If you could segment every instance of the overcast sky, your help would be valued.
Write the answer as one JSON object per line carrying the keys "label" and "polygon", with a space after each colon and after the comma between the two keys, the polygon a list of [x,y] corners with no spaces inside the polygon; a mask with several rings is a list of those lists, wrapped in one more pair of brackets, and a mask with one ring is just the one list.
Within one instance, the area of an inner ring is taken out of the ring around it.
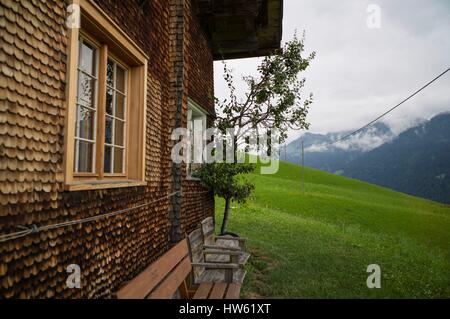
{"label": "overcast sky", "polygon": [[[299,35],[305,29],[307,54],[313,50],[318,54],[310,67],[303,75],[306,79],[305,93],[313,92],[315,100],[308,115],[308,120],[311,124],[310,132],[333,132],[358,128],[397,103],[450,66],[450,0],[390,0],[376,1],[354,0],[284,0],[283,42],[289,40],[297,29]],[[396,130],[401,131],[419,118],[429,118],[438,113],[450,110],[450,71],[444,77],[417,96],[387,116],[386,120]],[[234,71],[236,79],[245,74],[255,74],[259,59],[240,59],[226,62]],[[220,98],[225,98],[228,94],[222,77],[222,62],[215,62],[215,95]],[[367,10],[370,4],[377,4],[381,10],[380,28],[368,28],[366,23],[370,14]],[[244,86],[242,82],[237,87],[244,93]],[[290,134],[290,140],[300,133],[295,132]]]}

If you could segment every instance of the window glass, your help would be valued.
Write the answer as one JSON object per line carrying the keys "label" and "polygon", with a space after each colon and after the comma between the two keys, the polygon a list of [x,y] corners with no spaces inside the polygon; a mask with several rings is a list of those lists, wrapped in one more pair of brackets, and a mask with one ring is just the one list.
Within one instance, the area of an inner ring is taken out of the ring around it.
{"label": "window glass", "polygon": [[116,89],[123,93],[125,92],[125,81],[126,73],[124,69],[117,65],[116,70]]}
{"label": "window glass", "polygon": [[112,160],[111,156],[112,152],[112,147],[108,146],[105,146],[104,164],[104,172],[106,173],[110,173],[112,172],[111,167]]}
{"label": "window glass", "polygon": [[120,120],[116,119],[115,122],[115,144],[119,146],[124,146],[124,122]]}
{"label": "window glass", "polygon": [[108,60],[107,65],[107,85],[110,87],[114,87],[114,63],[110,60]]}
{"label": "window glass", "polygon": [[206,143],[204,141],[204,133],[206,129],[206,115],[198,108],[193,105],[189,104],[188,117],[188,126],[190,143],[189,144],[189,155],[188,174],[190,177],[197,167],[203,163],[203,151]]}
{"label": "window glass", "polygon": [[98,85],[97,76],[98,65],[97,52],[97,48],[81,37],[80,38],[78,66],[77,70],[78,74],[76,113],[74,155],[74,171],[80,173],[89,173],[94,172],[95,150],[95,138],[97,106],[96,95]]}
{"label": "window glass", "polygon": [[125,113],[125,95],[124,95],[120,93],[116,93],[115,114],[116,117],[122,119],[124,119]]}
{"label": "window glass", "polygon": [[112,144],[113,142],[113,118],[109,116],[106,116],[105,127],[105,143]]}
{"label": "window glass", "polygon": [[121,148],[114,148],[114,173],[122,173],[123,169],[123,160],[124,158],[123,153],[123,149]]}
{"label": "window glass", "polygon": [[78,88],[78,97],[79,103],[85,105],[83,106],[94,108],[95,98],[96,79],[91,75],[83,73],[83,71],[79,71],[78,78],[79,87]]}
{"label": "window glass", "polygon": [[192,159],[194,164],[201,164],[203,159],[203,134],[204,130],[203,123],[203,115],[201,115],[193,118],[193,150],[194,150]]}
{"label": "window glass", "polygon": [[79,68],[89,74],[94,74],[95,72],[96,65],[95,56],[96,51],[95,47],[86,42],[82,41],[80,44],[81,47],[80,52],[80,59]]}
{"label": "window glass", "polygon": [[110,115],[114,114],[113,113],[113,96],[114,92],[112,88],[108,88],[107,86],[106,93],[106,113]]}
{"label": "window glass", "polygon": [[78,111],[77,118],[78,116],[77,126],[79,126],[79,132],[78,136],[81,138],[92,141],[94,138],[94,127],[95,125],[94,120],[95,116],[95,112],[90,109],[80,106],[78,107]]}
{"label": "window glass", "polygon": [[78,162],[77,169],[78,167],[78,172],[92,172],[93,167],[94,149],[94,144],[86,141],[79,140],[78,142],[77,140],[78,148]]}
{"label": "window glass", "polygon": [[125,153],[126,112],[126,100],[127,96],[126,87],[126,81],[127,73],[125,69],[112,59],[108,59],[107,68],[106,116],[105,123],[105,149],[104,172],[107,173],[115,173],[117,174],[124,173]]}

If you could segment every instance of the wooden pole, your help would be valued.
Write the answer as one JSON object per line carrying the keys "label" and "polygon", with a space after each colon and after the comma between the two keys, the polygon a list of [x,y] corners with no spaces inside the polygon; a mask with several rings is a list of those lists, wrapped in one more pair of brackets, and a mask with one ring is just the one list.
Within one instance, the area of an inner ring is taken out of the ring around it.
{"label": "wooden pole", "polygon": [[302,193],[306,192],[305,191],[304,176],[304,146],[303,137],[301,140],[301,153],[302,151],[301,158],[301,179]]}

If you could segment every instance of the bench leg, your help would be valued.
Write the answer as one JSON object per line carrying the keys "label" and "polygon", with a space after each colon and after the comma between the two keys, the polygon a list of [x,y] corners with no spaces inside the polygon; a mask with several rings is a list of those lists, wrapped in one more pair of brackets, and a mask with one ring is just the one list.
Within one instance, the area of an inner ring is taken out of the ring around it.
{"label": "bench leg", "polygon": [[233,281],[233,269],[225,269],[225,282],[228,283],[232,283]]}
{"label": "bench leg", "polygon": [[189,296],[189,292],[186,281],[185,279],[180,286],[179,288],[180,294],[182,299],[190,299]]}

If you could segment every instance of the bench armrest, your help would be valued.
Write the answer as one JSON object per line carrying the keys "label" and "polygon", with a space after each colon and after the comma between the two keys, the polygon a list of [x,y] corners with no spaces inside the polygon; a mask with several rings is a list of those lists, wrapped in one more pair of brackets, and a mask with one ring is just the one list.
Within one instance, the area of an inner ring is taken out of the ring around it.
{"label": "bench armrest", "polygon": [[248,241],[247,240],[247,238],[242,237],[238,237],[222,236],[215,236],[216,241],[217,240],[219,239],[226,240],[236,240],[242,242]]}
{"label": "bench armrest", "polygon": [[214,263],[202,262],[200,263],[191,263],[192,267],[202,267],[212,269],[222,269],[224,272],[224,279],[226,283],[232,283],[234,278],[233,278],[235,273],[236,273],[241,269],[243,269],[243,265],[232,263]]}
{"label": "bench armrest", "polygon": [[205,245],[203,246],[204,248],[215,249],[221,250],[236,251],[242,251],[241,247],[232,247],[217,245]]}
{"label": "bench armrest", "polygon": [[237,256],[241,255],[241,253],[240,251],[232,250],[212,249],[206,249],[202,252],[205,254],[225,255],[233,255]]}
{"label": "bench armrest", "polygon": [[211,263],[203,262],[201,263],[192,263],[190,264],[194,267],[216,268],[214,269],[238,269],[242,268],[242,266],[238,264],[222,263]]}

